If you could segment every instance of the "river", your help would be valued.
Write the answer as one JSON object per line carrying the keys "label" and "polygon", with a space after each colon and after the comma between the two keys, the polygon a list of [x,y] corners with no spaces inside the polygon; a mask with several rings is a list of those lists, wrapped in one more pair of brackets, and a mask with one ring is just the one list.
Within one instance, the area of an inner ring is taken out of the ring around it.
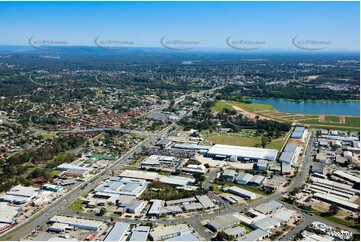
{"label": "river", "polygon": [[360,116],[360,103],[355,101],[345,102],[328,101],[323,102],[305,101],[295,101],[272,99],[251,98],[249,99],[252,103],[272,105],[274,109],[281,112],[297,113],[304,114],[321,114],[347,116],[347,115],[356,116]]}

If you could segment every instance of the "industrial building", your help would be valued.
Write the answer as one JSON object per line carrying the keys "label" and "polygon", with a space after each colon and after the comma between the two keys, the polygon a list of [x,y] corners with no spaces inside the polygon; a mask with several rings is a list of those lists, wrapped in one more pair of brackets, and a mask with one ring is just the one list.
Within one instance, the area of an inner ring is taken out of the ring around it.
{"label": "industrial building", "polygon": [[360,183],[360,177],[357,177],[340,170],[338,170],[332,173],[332,174],[341,178],[350,182],[355,183]]}
{"label": "industrial building", "polygon": [[235,157],[238,159],[243,159],[264,160],[273,161],[277,158],[278,151],[274,149],[269,149],[250,147],[239,146],[225,145],[217,144],[213,146],[212,146],[207,153],[206,156],[216,158],[224,158]]}
{"label": "industrial building", "polygon": [[172,146],[174,147],[172,148],[183,149],[198,151],[208,151],[211,147],[212,146],[196,145],[198,144],[188,143],[178,143]]}
{"label": "industrial building", "polygon": [[266,215],[270,214],[283,207],[282,203],[280,203],[276,201],[272,200],[274,201],[269,201],[271,202],[261,204],[256,207],[255,206],[255,210],[265,215]]}
{"label": "industrial building", "polygon": [[260,175],[256,175],[254,176],[248,181],[247,185],[255,186],[259,186],[264,182],[265,178],[265,176]]}
{"label": "industrial building", "polygon": [[292,139],[302,139],[305,129],[305,127],[302,127],[298,126],[297,128],[296,126],[291,136]]}
{"label": "industrial building", "polygon": [[329,195],[321,193],[317,193],[313,194],[313,197],[319,200],[324,201],[328,203],[335,203],[339,206],[350,210],[353,211],[359,211],[359,205],[346,201],[332,195]]}
{"label": "industrial building", "polygon": [[282,168],[282,174],[287,175],[291,174],[291,164],[286,163],[282,163],[281,168],[282,166],[281,170]]}
{"label": "industrial building", "polygon": [[196,179],[192,178],[177,176],[163,176],[161,177],[160,177],[159,181],[168,184],[177,185],[182,186],[193,185]]}
{"label": "industrial building", "polygon": [[241,173],[237,176],[235,180],[237,184],[241,184],[246,185],[252,178],[254,176],[248,173],[243,173],[245,172]]}
{"label": "industrial building", "polygon": [[161,215],[161,210],[164,205],[164,200],[160,200],[152,199],[154,200],[150,200],[151,205],[152,204],[148,212],[148,215],[151,216],[157,216],[157,217]]}
{"label": "industrial building", "polygon": [[124,170],[119,176],[119,177],[134,178],[139,179],[143,179],[148,181],[152,181],[158,178],[158,173],[154,172],[148,172],[136,170]]}
{"label": "industrial building", "polygon": [[175,225],[172,225],[155,227],[150,233],[154,240],[155,241],[161,241],[169,239],[175,237],[179,236],[185,233],[191,232],[191,230],[187,224],[179,224]]}
{"label": "industrial building", "polygon": [[246,230],[242,227],[238,226],[237,227],[231,228],[224,231],[228,236],[232,236],[232,238],[236,239],[246,234]]}
{"label": "industrial building", "polygon": [[202,205],[205,209],[212,209],[216,207],[216,206],[212,201],[207,195],[197,195],[196,198]]}
{"label": "industrial building", "polygon": [[267,164],[268,164],[267,160],[258,160],[257,165],[257,169],[260,171],[266,171],[267,169]]}
{"label": "industrial building", "polygon": [[172,141],[167,139],[163,139],[156,143],[156,146],[163,147],[161,148],[166,148],[170,146],[172,143]]}
{"label": "industrial building", "polygon": [[279,226],[280,226],[280,222],[274,219],[269,217],[265,217],[252,223],[251,226],[252,228],[256,229],[260,229],[264,231],[269,231]]}
{"label": "industrial building", "polygon": [[148,236],[150,231],[150,227],[148,226],[138,226],[134,228],[133,227],[132,232],[128,240],[129,241],[148,241]]}
{"label": "industrial building", "polygon": [[148,183],[147,181],[139,179],[135,179],[120,177],[113,177],[103,186],[96,191],[96,196],[101,197],[108,198],[119,199],[120,195],[128,195],[138,197],[144,192],[147,187]]}
{"label": "industrial building", "polygon": [[290,164],[292,163],[295,157],[296,153],[297,145],[288,143],[285,147],[279,159],[280,162]]}
{"label": "industrial building", "polygon": [[107,235],[104,240],[105,241],[122,241],[125,235],[128,231],[130,226],[130,224],[123,222],[116,222],[112,229],[111,230]]}
{"label": "industrial building", "polygon": [[350,185],[345,184],[332,181],[325,179],[313,177],[311,177],[311,180],[313,184],[327,189],[334,190],[346,193],[356,194],[360,194],[360,191],[356,189],[355,189]]}
{"label": "industrial building", "polygon": [[228,192],[244,198],[247,200],[255,199],[257,196],[256,194],[247,190],[234,186],[227,188],[227,190]]}
{"label": "industrial building", "polygon": [[197,165],[189,164],[188,166],[182,169],[182,171],[186,172],[195,173],[200,173],[205,174],[209,171],[208,170],[204,165]]}
{"label": "industrial building", "polygon": [[171,238],[167,240],[164,241],[200,241],[198,237],[194,235],[191,231],[186,231],[188,232],[183,232],[181,235]]}
{"label": "industrial building", "polygon": [[260,229],[257,229],[253,231],[238,239],[238,241],[259,241],[263,240],[268,237],[268,232],[265,231]]}
{"label": "industrial building", "polygon": [[224,214],[226,215],[221,215],[216,217],[209,221],[208,222],[206,226],[213,231],[216,232],[223,230],[228,227],[233,226],[239,223],[240,220],[236,217],[231,214]]}
{"label": "industrial building", "polygon": [[221,176],[219,177],[225,180],[233,182],[237,174],[238,173],[234,170],[224,170]]}
{"label": "industrial building", "polygon": [[83,219],[79,219],[70,217],[60,216],[55,216],[48,221],[51,223],[58,223],[67,224],[68,226],[75,227],[80,229],[91,230],[97,230],[103,223],[99,221]]}
{"label": "industrial building", "polygon": [[21,185],[18,185],[14,187],[9,191],[7,192],[1,198],[0,196],[0,201],[4,201],[16,204],[24,204],[28,202],[39,194],[39,190],[37,188],[31,187],[25,187]]}

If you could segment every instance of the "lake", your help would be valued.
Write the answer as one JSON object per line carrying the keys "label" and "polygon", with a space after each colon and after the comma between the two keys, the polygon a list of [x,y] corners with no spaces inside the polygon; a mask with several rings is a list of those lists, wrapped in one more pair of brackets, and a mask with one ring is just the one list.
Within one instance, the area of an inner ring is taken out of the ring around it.
{"label": "lake", "polygon": [[252,98],[248,99],[253,103],[262,104],[267,104],[273,106],[274,109],[281,112],[297,113],[304,114],[317,114],[340,115],[345,115],[360,116],[360,103],[355,101],[351,102],[337,102],[333,101],[325,102],[301,101],[294,101],[284,100],[270,99]]}

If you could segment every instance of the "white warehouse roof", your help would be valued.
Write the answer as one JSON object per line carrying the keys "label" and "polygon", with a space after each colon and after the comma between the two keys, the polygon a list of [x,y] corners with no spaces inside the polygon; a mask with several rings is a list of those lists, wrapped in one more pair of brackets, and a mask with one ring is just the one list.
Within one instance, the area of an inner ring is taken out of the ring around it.
{"label": "white warehouse roof", "polygon": [[278,151],[274,149],[269,149],[250,147],[238,146],[224,145],[216,144],[210,148],[207,154],[210,155],[234,156],[244,158],[260,159],[264,159],[273,161],[275,160],[278,153]]}

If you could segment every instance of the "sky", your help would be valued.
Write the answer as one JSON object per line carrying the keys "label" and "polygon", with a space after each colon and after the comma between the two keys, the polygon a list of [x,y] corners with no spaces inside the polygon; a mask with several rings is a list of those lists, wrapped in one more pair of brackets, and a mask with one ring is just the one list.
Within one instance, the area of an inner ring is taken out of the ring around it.
{"label": "sky", "polygon": [[287,49],[294,48],[292,41],[296,36],[298,40],[327,41],[329,50],[354,50],[359,51],[360,41],[360,2],[0,2],[0,45],[28,45],[29,38],[41,40],[66,41],[68,45],[80,45],[95,46],[95,38],[114,40],[131,41],[136,47],[161,47],[160,40],[163,36],[168,40],[174,39],[192,41],[196,41],[199,47],[212,48],[227,48],[226,39],[231,36],[233,40],[259,41],[263,43],[263,47],[269,49]]}

